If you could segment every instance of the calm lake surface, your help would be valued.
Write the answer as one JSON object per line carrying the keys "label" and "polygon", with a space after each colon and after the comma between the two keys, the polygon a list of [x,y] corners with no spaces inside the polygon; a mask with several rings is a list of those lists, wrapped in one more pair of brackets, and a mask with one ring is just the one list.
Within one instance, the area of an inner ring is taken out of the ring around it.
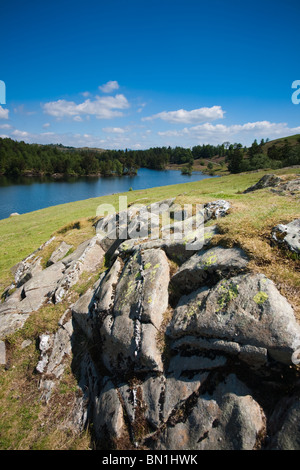
{"label": "calm lake surface", "polygon": [[26,213],[52,206],[116,193],[127,192],[131,186],[133,190],[145,189],[162,186],[197,181],[211,177],[200,172],[196,172],[191,175],[182,175],[180,171],[176,170],[157,171],[141,168],[136,176],[110,177],[95,177],[67,178],[56,180],[49,178],[21,178],[13,181],[5,177],[0,177],[0,220],[9,217],[11,213],[16,212],[20,214]]}

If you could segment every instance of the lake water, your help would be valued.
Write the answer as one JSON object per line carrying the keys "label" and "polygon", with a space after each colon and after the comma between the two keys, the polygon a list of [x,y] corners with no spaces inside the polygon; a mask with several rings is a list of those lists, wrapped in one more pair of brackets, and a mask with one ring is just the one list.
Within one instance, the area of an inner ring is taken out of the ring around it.
{"label": "lake water", "polygon": [[182,175],[180,171],[176,170],[172,170],[160,171],[141,168],[136,176],[110,177],[95,177],[67,178],[56,180],[49,178],[21,178],[13,181],[5,177],[0,177],[0,220],[9,217],[11,213],[17,212],[21,214],[56,205],[117,193],[127,192],[131,186],[133,190],[137,190],[182,183],[197,181],[211,177],[200,172],[196,172],[191,175]]}

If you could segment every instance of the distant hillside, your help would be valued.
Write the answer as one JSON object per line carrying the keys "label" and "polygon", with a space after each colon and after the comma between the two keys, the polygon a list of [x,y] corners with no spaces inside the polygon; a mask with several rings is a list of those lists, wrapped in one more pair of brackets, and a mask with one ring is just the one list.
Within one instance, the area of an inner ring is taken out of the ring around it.
{"label": "distant hillside", "polygon": [[296,134],[296,135],[278,138],[279,139],[270,140],[264,144],[263,148],[265,153],[267,153],[267,151],[272,145],[281,146],[283,146],[287,141],[291,146],[295,146],[299,145],[300,141],[300,134]]}
{"label": "distant hillside", "polygon": [[258,143],[256,139],[249,148],[244,148],[239,144],[231,145],[228,150],[226,156],[226,162],[228,165],[228,170],[232,173],[237,173],[261,169],[277,169],[289,166],[300,165],[300,134],[280,138],[272,141],[264,141],[264,138]]}

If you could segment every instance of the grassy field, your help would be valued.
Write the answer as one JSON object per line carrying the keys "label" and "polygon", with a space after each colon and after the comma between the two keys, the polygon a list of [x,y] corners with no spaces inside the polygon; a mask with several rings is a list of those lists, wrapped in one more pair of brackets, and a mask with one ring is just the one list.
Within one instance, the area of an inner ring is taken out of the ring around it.
{"label": "grassy field", "polygon": [[[267,190],[262,190],[248,194],[241,194],[245,189],[256,182],[264,174],[269,171],[261,171],[249,173],[223,176],[219,178],[208,179],[196,182],[128,192],[121,194],[127,196],[129,205],[136,200],[142,204],[176,196],[176,201],[181,204],[188,203],[201,203],[220,198],[229,200],[233,205],[232,214],[220,222],[221,229],[227,234],[227,238],[242,244],[251,244],[252,238],[252,248],[255,253],[255,245],[261,237],[266,236],[274,224],[287,222],[300,215],[299,200],[276,195]],[[93,235],[93,229],[92,224],[96,216],[97,207],[101,204],[111,204],[118,209],[118,194],[51,207],[0,221],[0,292],[6,287],[12,279],[10,268],[35,250],[54,235],[58,236],[56,240],[65,239],[75,244]],[[272,172],[281,175],[286,174],[289,179],[300,169],[283,169]],[[76,222],[80,222],[80,229],[71,229]],[[64,233],[58,233],[62,227]]]}
{"label": "grassy field", "polygon": [[[277,287],[293,306],[296,317],[300,322],[300,301],[299,297],[300,277],[300,260],[270,244],[270,230],[279,223],[287,223],[300,216],[299,198],[275,194],[266,189],[246,194],[242,192],[270,171],[260,171],[246,174],[230,175],[197,182],[137,191],[131,191],[125,194],[128,198],[128,203],[138,202],[144,204],[176,196],[177,203],[203,203],[218,199],[226,199],[233,205],[230,214],[217,221],[220,233],[213,240],[213,244],[220,244],[224,246],[239,246],[247,252],[251,260],[249,266],[255,272],[261,272],[274,281]],[[34,371],[39,357],[39,351],[36,345],[38,336],[46,331],[53,332],[57,329],[57,321],[69,306],[63,302],[57,306],[46,305],[28,319],[23,328],[6,339],[9,357],[7,370],[0,370],[0,449],[91,449],[91,444],[89,431],[80,436],[73,433],[68,426],[76,397],[77,383],[70,366],[66,371],[59,385],[47,406],[40,401],[40,391],[38,387],[38,378]],[[0,221],[0,288],[1,292],[13,280],[10,268],[55,235],[55,240],[40,252],[45,265],[53,249],[63,240],[75,246],[82,241],[93,236],[97,207],[104,203],[113,205],[118,209],[118,194],[49,208]],[[72,288],[72,302],[76,300],[96,280],[83,277],[79,284]],[[285,169],[274,172],[289,180],[299,175],[299,169]],[[24,340],[31,341],[30,345],[24,350],[21,345]]]}

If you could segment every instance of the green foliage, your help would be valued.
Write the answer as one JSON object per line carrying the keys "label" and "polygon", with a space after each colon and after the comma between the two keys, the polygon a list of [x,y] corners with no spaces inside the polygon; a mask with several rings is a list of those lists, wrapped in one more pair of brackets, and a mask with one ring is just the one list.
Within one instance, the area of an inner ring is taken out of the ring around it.
{"label": "green foliage", "polygon": [[292,141],[287,139],[274,141],[273,145],[266,145],[268,141],[261,140],[260,144],[258,144],[256,138],[249,149],[242,149],[240,144],[229,145],[226,155],[226,160],[228,164],[228,170],[232,173],[237,173],[269,168],[273,169],[277,169],[300,164],[300,143],[298,139]]}

